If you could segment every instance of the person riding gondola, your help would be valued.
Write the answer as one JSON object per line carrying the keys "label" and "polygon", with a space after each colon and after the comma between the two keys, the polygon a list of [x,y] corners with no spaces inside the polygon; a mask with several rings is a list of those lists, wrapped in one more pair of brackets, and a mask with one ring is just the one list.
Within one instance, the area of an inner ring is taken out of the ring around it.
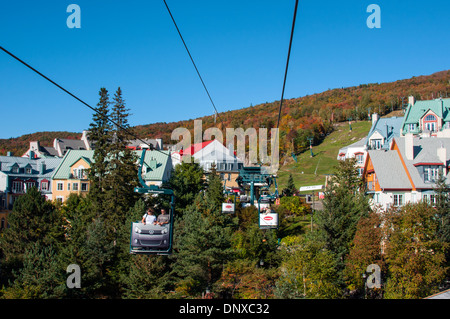
{"label": "person riding gondola", "polygon": [[155,216],[152,208],[149,208],[145,214],[143,216],[141,222],[145,225],[150,225],[155,224],[156,218],[156,216]]}
{"label": "person riding gondola", "polygon": [[167,214],[165,209],[161,209],[161,214],[159,215],[158,216],[155,223],[153,224],[162,226],[169,223],[170,221],[170,216]]}

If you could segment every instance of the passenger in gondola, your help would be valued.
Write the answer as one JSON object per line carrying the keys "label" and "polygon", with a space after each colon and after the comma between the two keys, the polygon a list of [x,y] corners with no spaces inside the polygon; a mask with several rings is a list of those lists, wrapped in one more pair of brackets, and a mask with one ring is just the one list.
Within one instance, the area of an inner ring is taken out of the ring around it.
{"label": "passenger in gondola", "polygon": [[143,215],[142,222],[143,224],[148,225],[155,224],[156,220],[156,216],[155,216],[152,208],[149,208],[145,214]]}
{"label": "passenger in gondola", "polygon": [[164,224],[168,224],[170,220],[170,216],[167,214],[165,209],[161,209],[161,213],[157,218],[156,222],[154,223],[157,225],[163,226]]}

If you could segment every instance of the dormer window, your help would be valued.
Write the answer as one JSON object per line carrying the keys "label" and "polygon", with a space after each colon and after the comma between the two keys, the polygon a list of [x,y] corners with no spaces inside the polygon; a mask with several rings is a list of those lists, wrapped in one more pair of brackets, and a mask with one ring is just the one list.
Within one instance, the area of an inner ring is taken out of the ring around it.
{"label": "dormer window", "polygon": [[84,168],[76,168],[78,169],[74,169],[73,172],[74,178],[79,179],[84,179],[86,174]]}
{"label": "dormer window", "polygon": [[380,139],[373,139],[375,140],[371,140],[371,148],[374,149],[381,149],[382,144],[382,140]]}
{"label": "dormer window", "polygon": [[435,132],[437,129],[437,120],[436,116],[432,114],[428,114],[424,119],[423,123],[424,129],[425,129],[431,132]]}
{"label": "dormer window", "polygon": [[26,173],[27,174],[31,174],[32,172],[32,168],[28,167],[25,169]]}
{"label": "dormer window", "polygon": [[434,182],[439,176],[439,166],[424,166],[424,181],[427,182]]}

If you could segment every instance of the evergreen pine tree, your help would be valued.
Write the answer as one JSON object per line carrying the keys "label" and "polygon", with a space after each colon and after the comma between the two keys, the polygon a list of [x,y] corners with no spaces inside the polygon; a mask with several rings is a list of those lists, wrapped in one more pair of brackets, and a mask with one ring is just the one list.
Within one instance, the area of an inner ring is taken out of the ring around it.
{"label": "evergreen pine tree", "polygon": [[217,172],[215,163],[213,164],[208,174],[207,179],[206,198],[211,205],[213,210],[220,210],[224,201],[224,196],[222,182],[220,176]]}
{"label": "evergreen pine tree", "polygon": [[295,186],[294,180],[292,174],[289,174],[289,178],[287,183],[287,187],[282,190],[282,194],[285,196],[293,196],[296,192],[297,190]]}
{"label": "evergreen pine tree", "polygon": [[187,163],[183,162],[181,164],[177,165],[173,171],[169,180],[165,187],[172,189],[176,198],[175,205],[175,211],[177,215],[181,217],[183,213],[187,208],[187,207],[193,203],[198,193],[204,189],[205,183],[203,177],[203,169],[198,163],[192,162]]}
{"label": "evergreen pine tree", "polygon": [[98,111],[93,114],[93,121],[90,125],[88,136],[93,145],[94,151],[93,157],[94,161],[91,165],[89,172],[90,188],[89,196],[91,199],[95,210],[98,216],[103,216],[106,211],[105,204],[105,190],[107,189],[106,178],[108,167],[108,156],[112,139],[112,127],[108,119],[110,111],[109,108],[110,104],[108,91],[104,88],[101,88],[99,92],[100,98],[96,110]]}
{"label": "evergreen pine tree", "polygon": [[6,299],[46,299],[63,298],[67,289],[66,284],[66,275],[63,269],[68,265],[62,265],[58,257],[57,252],[52,245],[48,246],[44,246],[39,242],[34,242],[26,250],[24,256],[23,268],[16,272],[16,278],[10,287],[6,288],[3,292]]}
{"label": "evergreen pine tree", "polygon": [[106,231],[107,227],[103,218],[98,216],[93,209],[93,204],[90,198],[72,194],[64,203],[61,209],[67,220],[68,226],[66,230],[66,242],[62,249],[60,258],[66,266],[70,264],[76,264],[80,266],[81,270],[81,289],[68,289],[66,293],[69,298],[95,298],[105,296],[116,297],[115,284],[111,278],[111,274],[110,270],[113,266],[113,259],[115,251],[114,247],[114,243]]}
{"label": "evergreen pine tree", "polygon": [[134,192],[134,188],[138,185],[138,176],[137,158],[135,154],[131,149],[126,146],[129,139],[129,131],[131,130],[128,123],[129,110],[125,108],[125,102],[122,96],[122,92],[119,86],[115,94],[113,107],[111,116],[113,121],[118,124],[113,126],[112,133],[113,137],[108,156],[107,175],[105,178],[105,209],[107,212],[105,219],[111,228],[112,233],[116,233],[117,231],[125,221],[127,212],[135,203],[139,196]]}
{"label": "evergreen pine tree", "polygon": [[55,208],[52,203],[46,200],[35,186],[27,191],[25,195],[21,196],[15,201],[12,212],[9,216],[8,221],[9,227],[5,229],[0,237],[0,248],[3,253],[3,259],[1,263],[3,270],[2,275],[3,279],[10,276],[13,271],[18,271],[23,265],[25,251],[36,243],[42,246],[48,246],[52,245],[55,249],[63,242],[64,238],[63,221],[60,214]]}
{"label": "evergreen pine tree", "polygon": [[208,288],[212,288],[213,285],[220,277],[223,266],[230,258],[232,253],[230,241],[233,228],[231,217],[226,214],[222,214],[220,205],[223,200],[218,194],[222,194],[222,185],[217,175],[210,176],[210,183],[205,193],[197,193],[194,203],[185,210],[181,219],[177,220],[175,225],[174,240],[174,253],[171,258],[174,260],[173,267],[173,274],[176,279],[175,285],[178,290],[182,288],[192,296],[198,296]]}
{"label": "evergreen pine tree", "polygon": [[436,186],[434,190],[436,194],[436,209],[438,222],[437,233],[438,239],[443,242],[450,243],[450,201],[449,196],[450,188],[446,182],[446,178],[443,174],[439,174],[438,180],[436,182]]}
{"label": "evergreen pine tree", "polygon": [[323,203],[324,209],[315,213],[315,220],[319,234],[324,241],[326,248],[332,252],[335,256],[339,274],[343,285],[343,277],[342,271],[345,266],[345,256],[349,254],[350,245],[355,235],[357,223],[361,217],[369,215],[370,207],[368,198],[364,193],[362,189],[362,185],[355,166],[355,159],[349,159],[344,161],[340,161],[335,173],[327,187]]}

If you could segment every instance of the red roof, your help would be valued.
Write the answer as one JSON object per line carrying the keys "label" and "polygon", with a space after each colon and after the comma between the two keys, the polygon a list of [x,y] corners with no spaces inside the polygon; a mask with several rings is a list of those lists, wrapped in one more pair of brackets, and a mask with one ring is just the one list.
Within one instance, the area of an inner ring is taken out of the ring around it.
{"label": "red roof", "polygon": [[204,148],[205,147],[213,141],[211,140],[200,143],[194,144],[193,144],[185,150],[180,150],[180,155],[193,155]]}

